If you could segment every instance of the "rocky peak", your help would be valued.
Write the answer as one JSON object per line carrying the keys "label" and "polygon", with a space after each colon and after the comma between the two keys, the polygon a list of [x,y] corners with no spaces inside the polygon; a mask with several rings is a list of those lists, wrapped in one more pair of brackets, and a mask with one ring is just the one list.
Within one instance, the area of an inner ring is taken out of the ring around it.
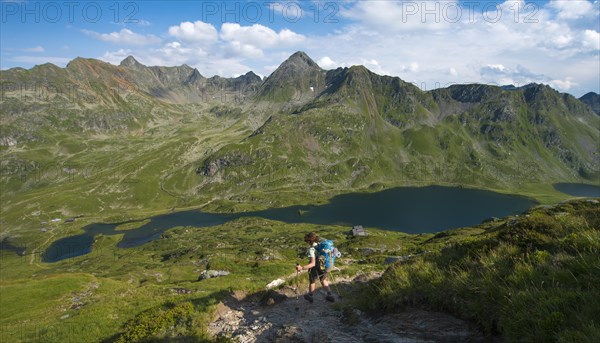
{"label": "rocky peak", "polygon": [[252,71],[247,72],[247,73],[236,78],[237,79],[246,83],[248,83],[261,82],[262,80],[259,76]]}
{"label": "rocky peak", "polygon": [[126,57],[123,61],[122,60],[119,66],[121,67],[133,69],[138,69],[144,67],[146,67],[145,66],[137,61],[134,57],[130,55],[131,56]]}
{"label": "rocky peak", "polygon": [[585,104],[594,112],[599,115],[600,115],[600,95],[594,92],[590,92],[586,94],[579,98],[579,100]]}
{"label": "rocky peak", "polygon": [[322,89],[324,85],[325,71],[318,66],[314,61],[303,52],[296,52],[280,65],[263,83],[259,93],[262,98],[266,97],[272,100],[281,101],[288,101],[292,99],[304,99],[299,102],[303,102],[313,97],[317,94],[314,90]]}
{"label": "rocky peak", "polygon": [[196,69],[186,64],[184,64],[179,67],[182,71],[187,72],[189,72],[191,75],[194,71],[198,71]]}
{"label": "rocky peak", "polygon": [[301,51],[298,51],[292,55],[285,61],[281,64],[277,70],[293,70],[297,71],[310,70],[321,70],[317,63],[312,60],[307,54]]}
{"label": "rocky peak", "polygon": [[204,80],[204,78],[198,70],[194,68],[191,73],[187,81],[187,82],[191,83],[195,83]]}

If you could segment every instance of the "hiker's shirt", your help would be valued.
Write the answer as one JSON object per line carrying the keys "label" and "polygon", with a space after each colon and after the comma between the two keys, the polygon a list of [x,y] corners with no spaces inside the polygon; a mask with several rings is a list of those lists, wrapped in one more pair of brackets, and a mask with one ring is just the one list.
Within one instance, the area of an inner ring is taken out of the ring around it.
{"label": "hiker's shirt", "polygon": [[309,263],[310,263],[312,258],[316,259],[315,260],[315,267],[317,262],[316,253],[316,248],[317,244],[318,243],[314,242],[311,247],[307,249],[307,256],[309,259]]}

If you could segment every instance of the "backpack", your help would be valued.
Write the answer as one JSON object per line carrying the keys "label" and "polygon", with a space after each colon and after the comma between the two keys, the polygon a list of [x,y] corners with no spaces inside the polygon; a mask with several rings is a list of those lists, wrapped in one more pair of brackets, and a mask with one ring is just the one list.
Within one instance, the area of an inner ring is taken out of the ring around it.
{"label": "backpack", "polygon": [[325,270],[329,271],[334,267],[335,259],[341,257],[341,254],[335,246],[332,240],[326,240],[319,243],[315,248],[317,255],[317,265],[319,270]]}

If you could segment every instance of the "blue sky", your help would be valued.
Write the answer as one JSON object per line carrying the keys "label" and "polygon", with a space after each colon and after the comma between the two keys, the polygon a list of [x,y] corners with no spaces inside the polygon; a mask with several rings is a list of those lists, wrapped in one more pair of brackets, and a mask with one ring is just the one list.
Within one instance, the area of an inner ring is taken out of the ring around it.
{"label": "blue sky", "polygon": [[189,65],[195,67],[205,76],[236,76],[252,70],[261,75],[268,75],[293,52],[303,50],[325,69],[361,64],[377,73],[397,76],[426,90],[457,83],[524,84],[535,82],[547,84],[561,91],[580,96],[589,91],[600,92],[600,13],[598,1],[438,1],[261,1],[19,1],[1,0],[0,67],[4,69],[18,66],[27,68],[48,62],[63,66],[77,56],[102,59],[115,65],[130,54],[146,65]]}

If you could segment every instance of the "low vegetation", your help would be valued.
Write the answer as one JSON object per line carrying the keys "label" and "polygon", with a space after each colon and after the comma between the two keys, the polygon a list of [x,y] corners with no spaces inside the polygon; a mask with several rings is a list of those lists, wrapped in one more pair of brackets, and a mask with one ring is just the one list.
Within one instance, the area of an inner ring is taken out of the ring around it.
{"label": "low vegetation", "polygon": [[[179,342],[211,342],[205,330],[215,305],[232,291],[262,292],[266,284],[277,278],[293,279],[293,265],[304,256],[303,233],[317,229],[323,237],[333,239],[344,255],[337,263],[342,269],[338,276],[354,276],[358,274],[386,270],[382,277],[368,284],[341,310],[352,314],[351,309],[357,307],[369,313],[391,313],[415,306],[449,313],[477,324],[484,333],[511,341],[548,342],[594,342],[600,335],[599,314],[600,256],[600,206],[597,200],[577,200],[550,206],[539,206],[520,216],[493,220],[477,226],[430,234],[413,235],[367,228],[369,235],[365,237],[351,237],[348,227],[282,223],[258,218],[243,218],[210,228],[179,227],[166,232],[160,239],[135,248],[116,248],[119,236],[97,236],[93,253],[50,264],[31,263],[29,255],[19,256],[11,251],[1,251],[3,267],[0,281],[3,339],[13,342],[83,341],[92,342],[156,342],[168,340]],[[229,271],[230,275],[198,281],[199,273],[207,269]],[[386,258],[401,257],[395,264],[386,264]],[[22,306],[24,299],[37,306]]]}
{"label": "low vegetation", "polygon": [[371,285],[369,303],[361,304],[364,308],[374,310],[397,311],[408,305],[418,305],[449,312],[477,323],[484,332],[490,335],[500,335],[508,341],[547,342],[598,342],[600,338],[600,268],[600,208],[597,200],[564,203],[552,208],[541,207],[531,211],[526,215],[489,226],[481,233],[465,237],[444,233],[432,239],[446,242],[444,248],[431,254],[389,268],[382,278]]}

